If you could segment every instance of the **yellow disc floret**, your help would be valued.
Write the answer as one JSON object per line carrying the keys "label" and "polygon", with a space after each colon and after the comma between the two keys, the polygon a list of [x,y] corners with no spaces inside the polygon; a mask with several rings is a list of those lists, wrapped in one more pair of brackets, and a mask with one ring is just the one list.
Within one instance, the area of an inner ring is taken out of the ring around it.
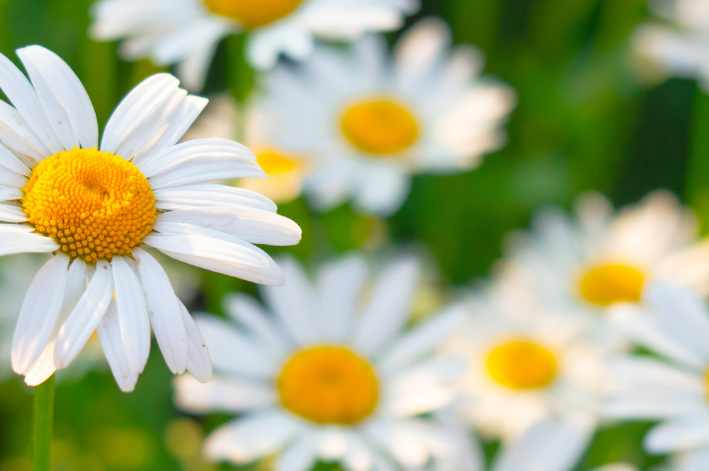
{"label": "yellow disc floret", "polygon": [[361,151],[381,157],[394,157],[412,146],[418,139],[420,131],[418,122],[413,113],[404,105],[394,100],[386,98],[376,98],[356,103],[345,110],[341,119],[341,128],[344,135],[353,146]]}
{"label": "yellow disc floret", "polygon": [[277,385],[282,405],[295,414],[318,424],[331,424],[350,425],[361,421],[367,417],[375,410],[379,397],[379,387],[377,378],[373,369],[367,361],[345,346],[321,345],[297,351],[287,362],[280,373]]}
{"label": "yellow disc floret", "polygon": [[284,174],[294,170],[298,170],[301,166],[299,160],[279,152],[269,150],[261,152],[257,156],[257,162],[262,169],[270,176]]}
{"label": "yellow disc floret", "polygon": [[636,302],[640,301],[645,280],[644,274],[639,270],[629,265],[613,263],[593,267],[586,272],[580,281],[579,288],[580,294],[589,302],[602,306],[607,306],[621,302]]}
{"label": "yellow disc floret", "polygon": [[148,181],[134,164],[118,156],[93,149],[74,149],[70,151],[61,152],[46,159],[35,167],[29,180],[23,189],[22,208],[37,232],[52,238],[60,245],[63,252],[75,258],[81,258],[88,262],[95,262],[102,258],[110,260],[113,256],[129,254],[151,230],[157,215],[154,196]]}
{"label": "yellow disc floret", "polygon": [[557,373],[557,361],[553,353],[538,344],[524,340],[515,340],[496,347],[487,356],[486,365],[488,373],[493,380],[506,387],[517,390],[526,390],[542,388],[553,382]]}
{"label": "yellow disc floret", "polygon": [[236,20],[246,29],[254,29],[274,22],[287,16],[297,9],[303,0],[204,0],[205,4],[209,10],[218,15],[230,18]]}

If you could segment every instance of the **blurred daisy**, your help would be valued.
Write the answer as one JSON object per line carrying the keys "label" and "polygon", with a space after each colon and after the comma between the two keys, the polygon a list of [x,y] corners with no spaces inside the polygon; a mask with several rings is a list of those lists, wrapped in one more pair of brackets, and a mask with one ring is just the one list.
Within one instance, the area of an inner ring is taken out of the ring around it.
{"label": "blurred daisy", "polygon": [[457,358],[430,355],[437,345],[459,323],[459,314],[440,315],[408,332],[404,330],[418,275],[417,263],[407,259],[390,265],[376,281],[369,292],[363,292],[367,269],[362,260],[356,257],[325,266],[319,273],[316,285],[312,285],[298,266],[292,262],[283,263],[288,280],[283,288],[264,288],[263,293],[268,311],[248,296],[236,295],[230,299],[228,310],[236,325],[212,316],[199,317],[198,323],[208,341],[217,376],[209,384],[201,384],[188,376],[176,380],[176,403],[185,410],[196,413],[232,413],[240,416],[217,429],[206,441],[206,452],[210,459],[242,464],[280,452],[276,469],[295,471],[310,469],[317,460],[339,461],[346,470],[388,469],[392,460],[404,466],[422,466],[431,457],[446,453],[450,449],[446,435],[430,420],[416,416],[443,406],[454,397],[449,384],[463,366]]}
{"label": "blurred daisy", "polygon": [[500,298],[509,298],[513,292],[515,300],[529,304],[542,303],[556,310],[582,312],[592,321],[605,325],[606,317],[601,315],[612,305],[623,302],[637,303],[641,300],[643,291],[648,282],[655,279],[668,279],[688,287],[703,296],[709,295],[709,242],[699,242],[698,224],[691,210],[684,208],[673,194],[661,191],[652,193],[636,205],[629,206],[615,213],[609,201],[603,196],[593,193],[582,196],[576,203],[574,216],[570,217],[556,210],[544,212],[534,219],[532,232],[512,235],[507,253],[508,258],[500,264]]}
{"label": "blurred daisy", "polygon": [[230,33],[249,32],[246,55],[249,61],[255,68],[264,69],[274,66],[281,53],[291,59],[302,60],[312,52],[315,38],[351,40],[368,31],[391,31],[401,27],[404,16],[414,13],[420,7],[417,0],[151,0],[99,0],[94,7],[94,23],[91,29],[92,36],[99,40],[111,40],[126,39],[122,48],[123,56],[129,59],[148,57],[160,65],[178,64],[176,71],[189,89],[201,90],[218,43]]}
{"label": "blurred daisy", "polygon": [[464,398],[459,405],[459,412],[478,429],[485,438],[509,441],[518,437],[540,419],[560,417],[588,424],[578,432],[592,434],[600,412],[602,388],[604,384],[606,355],[604,349],[589,339],[588,323],[578,316],[561,315],[521,304],[515,309],[508,309],[481,295],[471,297],[450,309],[467,314],[467,321],[445,347],[446,351],[464,357],[467,361],[467,371],[459,385]]}
{"label": "blurred daisy", "polygon": [[[635,341],[657,356],[625,355],[612,363],[610,393],[607,413],[612,418],[660,421],[644,438],[644,449],[653,454],[683,452],[687,471],[705,469],[709,459],[709,341],[709,311],[706,304],[685,288],[667,283],[655,282],[644,293],[647,308],[629,305],[621,305],[614,309],[613,318]],[[689,466],[694,461],[695,467]]]}
{"label": "blurred daisy", "polygon": [[300,239],[300,229],[291,221],[276,215],[273,202],[255,193],[204,182],[219,178],[263,175],[252,154],[238,143],[216,139],[175,144],[205,106],[207,100],[188,95],[171,75],[161,74],[148,78],[127,95],[108,121],[99,149],[97,120],[87,93],[73,71],[55,54],[36,45],[17,51],[30,76],[31,83],[9,59],[0,55],[0,87],[13,105],[0,103],[0,222],[0,255],[19,253],[54,253],[33,279],[21,309],[12,344],[12,366],[31,386],[41,383],[58,369],[68,367],[96,330],[119,388],[131,392],[149,356],[151,325],[170,371],[178,374],[188,370],[202,381],[211,378],[211,364],[205,344],[190,315],[175,295],[163,268],[143,247],[151,246],[174,258],[196,266],[259,283],[283,284],[283,274],[270,257],[251,243],[294,244]]}
{"label": "blurred daisy", "polygon": [[424,172],[459,172],[469,170],[479,165],[483,154],[496,150],[504,144],[505,134],[500,128],[514,105],[515,95],[508,87],[478,78],[482,67],[481,53],[465,45],[450,51],[450,31],[442,21],[430,19],[418,23],[398,42],[392,62],[388,60],[386,43],[382,37],[368,36],[357,42],[349,55],[326,47],[319,48],[310,60],[301,66],[280,66],[270,74],[264,99],[266,108],[279,117],[278,135],[285,148],[315,156],[318,166],[317,172],[306,182],[306,191],[317,206],[327,210],[351,198],[360,210],[386,216],[399,209],[409,193],[411,175]]}
{"label": "blurred daisy", "polygon": [[[493,459],[491,466],[486,466],[485,456],[481,446],[477,439],[469,429],[459,422],[452,410],[445,410],[443,414],[436,412],[436,418],[448,432],[454,446],[455,452],[434,461],[431,469],[435,471],[483,471],[487,469],[491,471],[570,471],[574,470],[587,449],[591,436],[585,431],[587,424],[569,420],[551,419],[538,421],[517,439],[502,446]],[[596,468],[592,471],[638,471],[635,467],[620,462]]]}
{"label": "blurred daisy", "polygon": [[[274,136],[275,128],[274,118],[263,111],[260,107],[254,105],[249,107],[245,121],[245,144],[256,154],[257,164],[268,174],[269,179],[258,179],[248,178],[239,180],[238,186],[260,193],[277,203],[286,203],[300,196],[306,175],[312,170],[312,160],[303,154],[295,154],[287,152],[278,145]],[[237,104],[231,96],[221,95],[211,101],[204,113],[185,136],[191,138],[214,138],[235,139],[238,122]]]}
{"label": "blurred daisy", "polygon": [[644,24],[636,29],[633,42],[639,58],[649,62],[650,68],[641,71],[673,76],[695,78],[699,80],[706,90],[709,86],[709,3],[705,0],[655,0],[650,2],[651,9],[662,21]]}

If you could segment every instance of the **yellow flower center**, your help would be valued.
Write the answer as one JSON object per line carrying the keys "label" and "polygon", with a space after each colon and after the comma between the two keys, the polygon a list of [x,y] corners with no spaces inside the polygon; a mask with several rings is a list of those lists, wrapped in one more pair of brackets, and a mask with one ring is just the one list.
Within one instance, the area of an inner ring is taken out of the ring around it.
{"label": "yellow flower center", "polygon": [[298,159],[273,151],[265,151],[257,154],[257,162],[266,173],[270,176],[284,174],[294,170],[300,166]]}
{"label": "yellow flower center", "polygon": [[580,281],[579,289],[581,294],[588,302],[603,306],[608,306],[620,302],[636,302],[640,301],[645,279],[644,274],[636,268],[621,264],[607,264],[594,267],[587,271]]}
{"label": "yellow flower center", "polygon": [[542,388],[550,384],[555,379],[557,371],[557,361],[553,353],[538,344],[523,340],[516,340],[496,347],[488,355],[486,364],[489,375],[496,382],[506,387],[517,390],[525,390]]}
{"label": "yellow flower center", "polygon": [[392,156],[401,153],[413,145],[418,139],[420,132],[419,125],[414,115],[407,107],[390,99],[374,99],[357,103],[346,109],[341,119],[341,127],[344,135],[353,146],[362,151],[382,157]]}
{"label": "yellow flower center", "polygon": [[297,9],[303,0],[204,0],[207,8],[215,14],[233,19],[240,23],[243,27],[250,30],[272,23],[287,16]]}
{"label": "yellow flower center", "polygon": [[37,232],[52,238],[60,245],[63,252],[73,257],[95,262],[101,259],[110,259],[115,255],[129,254],[151,230],[157,215],[154,196],[149,183],[135,165],[118,156],[93,149],[75,149],[50,156],[35,167],[29,180],[23,189],[22,208]]}
{"label": "yellow flower center", "polygon": [[318,424],[332,424],[349,425],[357,423],[369,416],[376,408],[379,397],[379,385],[374,370],[368,362],[348,348],[331,345],[321,345],[300,350],[289,359],[281,371],[277,384],[281,402],[284,407],[295,414]]}

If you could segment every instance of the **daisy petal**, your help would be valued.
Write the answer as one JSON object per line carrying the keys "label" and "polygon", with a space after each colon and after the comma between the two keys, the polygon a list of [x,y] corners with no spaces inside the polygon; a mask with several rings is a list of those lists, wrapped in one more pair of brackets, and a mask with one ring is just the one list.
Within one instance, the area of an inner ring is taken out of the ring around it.
{"label": "daisy petal", "polygon": [[159,214],[157,220],[159,222],[168,222],[185,223],[203,227],[234,235],[247,242],[254,244],[267,244],[273,246],[285,246],[296,245],[301,239],[302,231],[296,223],[289,219],[272,212],[243,207],[204,207],[202,208],[180,209]]}
{"label": "daisy petal", "polygon": [[30,46],[18,50],[17,53],[27,70],[48,118],[56,134],[61,140],[65,150],[70,150],[75,147],[90,148],[98,147],[98,125],[96,115],[89,97],[84,87],[76,75],[64,61],[54,53],[40,46]]}
{"label": "daisy petal", "polygon": [[60,246],[52,239],[33,232],[34,228],[27,226],[22,226],[6,224],[0,224],[0,255],[7,255],[19,253],[50,253],[59,250]]}
{"label": "daisy petal", "polygon": [[316,462],[316,445],[314,437],[309,433],[301,433],[296,438],[285,450],[279,458],[275,468],[276,471],[306,471],[312,468]]}
{"label": "daisy petal", "polygon": [[706,446],[709,442],[709,421],[704,417],[685,417],[668,421],[654,427],[650,431],[644,438],[644,445],[648,452],[655,454],[664,454],[684,450],[688,450],[702,446]]}
{"label": "daisy petal", "polygon": [[229,422],[218,429],[208,437],[205,444],[206,454],[211,460],[227,460],[235,464],[246,463],[255,459],[266,456],[277,450],[294,437],[301,428],[294,420],[279,411],[269,409],[240,419]]}
{"label": "daisy petal", "polygon": [[6,188],[0,187],[0,201],[13,201],[20,200],[23,195],[21,190],[17,188]]}
{"label": "daisy petal", "polygon": [[30,129],[28,125],[17,110],[3,101],[0,101],[0,141],[3,145],[17,154],[24,164],[30,167],[34,167],[42,160],[52,154]]}
{"label": "daisy petal", "polygon": [[104,315],[98,324],[96,329],[107,360],[109,364],[111,371],[121,391],[128,393],[133,391],[138,379],[138,373],[132,370],[129,364],[126,349],[123,343],[119,317],[115,301],[111,300],[110,304]]}
{"label": "daisy petal", "polygon": [[67,281],[67,274],[69,266],[69,257],[63,254],[58,254],[45,263],[33,280],[23,303],[13,338],[12,353],[12,366],[14,371],[19,374],[24,374],[28,367],[36,361],[46,347],[55,328],[61,308]]}
{"label": "daisy petal", "polygon": [[180,305],[167,275],[157,260],[145,251],[139,248],[134,248],[132,254],[136,261],[137,270],[146,300],[152,326],[159,346],[169,368],[174,374],[183,374],[186,368],[188,351],[186,333],[182,318]]}
{"label": "daisy petal", "polygon": [[13,204],[0,204],[0,221],[10,223],[20,223],[25,222],[28,220],[26,215],[20,206]]}
{"label": "daisy petal", "polygon": [[230,207],[241,206],[273,212],[277,209],[276,205],[269,199],[253,191],[223,185],[204,183],[172,187],[153,191],[156,199],[156,208],[165,210],[185,209],[199,207],[214,207],[221,206]]}
{"label": "daisy petal", "polygon": [[320,312],[323,317],[321,321],[327,337],[332,340],[344,340],[352,325],[355,307],[367,275],[367,268],[363,259],[357,255],[342,261],[322,267],[319,273],[317,286],[320,303]]}
{"label": "daisy petal", "polygon": [[114,288],[114,293],[123,346],[127,355],[128,363],[133,373],[140,374],[144,369],[148,359],[150,347],[150,328],[149,317],[143,288],[137,276],[124,257],[116,256],[111,263],[113,272]]}
{"label": "daisy petal", "polygon": [[212,360],[206,342],[194,320],[183,304],[179,301],[182,318],[187,336],[188,349],[187,366],[187,370],[199,381],[203,383],[207,382],[213,377]]}
{"label": "daisy petal", "polygon": [[267,344],[269,349],[275,352],[280,356],[286,354],[288,349],[294,346],[290,340],[274,321],[273,316],[266,312],[260,303],[250,296],[238,293],[227,295],[224,301],[224,307],[230,317],[242,325],[261,342]]}
{"label": "daisy petal", "polygon": [[57,371],[54,362],[54,353],[55,341],[51,341],[45,348],[37,360],[25,373],[24,381],[28,386],[33,387],[37,386],[43,383]]}
{"label": "daisy petal", "polygon": [[254,162],[244,162],[229,160],[230,161],[206,162],[194,162],[186,164],[174,170],[153,178],[149,179],[152,188],[158,190],[171,187],[221,180],[237,178],[267,178],[266,173]]}
{"label": "daisy petal", "polygon": [[4,167],[14,172],[27,177],[31,175],[31,169],[17,157],[4,146],[0,144],[0,166]]}
{"label": "daisy petal", "polygon": [[216,377],[207,383],[202,383],[189,376],[181,376],[175,381],[174,386],[176,393],[175,403],[182,409],[191,413],[212,413],[216,412],[235,413],[261,408],[275,404],[277,399],[273,387],[244,380]]}
{"label": "daisy petal", "polygon": [[198,267],[261,284],[279,285],[284,282],[283,273],[270,256],[260,249],[233,236],[213,230],[185,224],[175,223],[156,223],[154,229],[159,233],[153,233],[144,238],[143,242],[174,258]]}
{"label": "daisy petal", "polygon": [[107,310],[112,298],[114,287],[110,264],[104,260],[100,260],[96,265],[95,272],[88,285],[86,290],[72,311],[59,333],[55,351],[55,363],[59,369],[67,367],[79,353],[97,327]]}
{"label": "daisy petal", "polygon": [[409,307],[419,276],[419,265],[415,259],[407,259],[398,262],[382,274],[376,283],[369,306],[355,330],[354,343],[361,352],[370,355],[374,355],[389,342],[404,324],[409,313]]}

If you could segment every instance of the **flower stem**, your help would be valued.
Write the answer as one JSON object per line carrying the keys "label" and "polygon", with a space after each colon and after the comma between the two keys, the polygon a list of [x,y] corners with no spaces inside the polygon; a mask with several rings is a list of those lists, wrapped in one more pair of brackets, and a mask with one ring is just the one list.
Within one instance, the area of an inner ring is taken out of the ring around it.
{"label": "flower stem", "polygon": [[246,57],[247,37],[246,33],[230,36],[227,43],[228,62],[229,66],[227,78],[229,82],[229,91],[237,103],[237,120],[235,132],[236,141],[240,142],[244,142],[244,129],[246,114],[246,104],[254,84],[254,75]]}
{"label": "flower stem", "polygon": [[709,135],[706,131],[709,127],[709,96],[699,86],[694,99],[692,114],[692,124],[690,142],[689,162],[687,162],[685,187],[684,191],[686,199],[698,214],[703,234],[706,234],[709,227]]}
{"label": "flower stem", "polygon": [[43,383],[35,387],[34,392],[34,471],[49,471],[51,468],[51,445],[53,430],[54,396],[55,379],[53,374],[50,378]]}

